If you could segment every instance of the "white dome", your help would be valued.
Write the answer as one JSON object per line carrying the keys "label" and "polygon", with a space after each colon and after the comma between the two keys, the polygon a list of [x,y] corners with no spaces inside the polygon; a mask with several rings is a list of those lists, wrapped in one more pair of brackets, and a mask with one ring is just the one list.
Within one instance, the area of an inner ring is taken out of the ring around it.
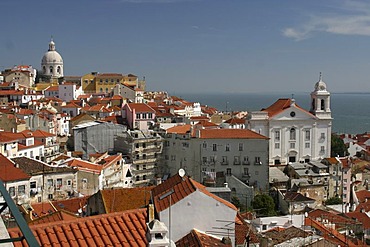
{"label": "white dome", "polygon": [[62,64],[63,62],[63,60],[61,56],[58,52],[54,50],[55,51],[47,51],[44,55],[42,59],[42,64]]}
{"label": "white dome", "polygon": [[327,87],[325,82],[322,80],[322,76],[320,72],[320,74],[319,80],[315,85],[315,91],[326,91]]}

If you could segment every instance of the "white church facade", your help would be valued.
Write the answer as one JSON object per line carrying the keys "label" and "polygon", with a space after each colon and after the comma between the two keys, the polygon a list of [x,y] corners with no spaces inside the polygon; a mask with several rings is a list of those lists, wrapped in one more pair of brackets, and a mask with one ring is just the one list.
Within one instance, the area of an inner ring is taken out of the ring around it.
{"label": "white church facade", "polygon": [[321,73],[320,78],[315,85],[314,91],[311,94],[311,108],[309,112],[297,105],[294,99],[279,99],[273,104],[267,108],[260,111],[251,112],[247,120],[247,124],[248,128],[254,131],[270,138],[269,145],[269,165],[287,164],[290,162],[308,162],[312,160],[320,160],[323,158],[330,157],[331,145],[331,140],[332,120],[330,106],[330,94],[327,90],[326,84],[322,80]]}

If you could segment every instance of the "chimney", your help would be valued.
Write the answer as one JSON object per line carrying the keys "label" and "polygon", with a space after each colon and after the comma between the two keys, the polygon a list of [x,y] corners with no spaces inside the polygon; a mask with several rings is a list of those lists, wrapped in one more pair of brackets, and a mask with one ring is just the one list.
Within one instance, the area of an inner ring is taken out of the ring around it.
{"label": "chimney", "polygon": [[154,204],[149,204],[149,209],[148,207],[149,213],[148,212],[149,217],[149,222],[151,222],[155,219],[154,214]]}

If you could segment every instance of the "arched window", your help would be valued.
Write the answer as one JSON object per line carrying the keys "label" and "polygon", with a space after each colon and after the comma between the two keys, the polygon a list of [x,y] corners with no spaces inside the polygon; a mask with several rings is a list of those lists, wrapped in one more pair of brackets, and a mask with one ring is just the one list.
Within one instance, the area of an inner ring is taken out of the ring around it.
{"label": "arched window", "polygon": [[47,67],[43,66],[43,74],[46,74],[46,68]]}
{"label": "arched window", "polygon": [[53,67],[51,65],[49,68],[50,73],[53,73]]}
{"label": "arched window", "polygon": [[57,73],[60,74],[61,72],[61,67],[59,65],[57,68]]}
{"label": "arched window", "polygon": [[296,140],[296,132],[295,128],[291,128],[290,131],[290,140]]}
{"label": "arched window", "polygon": [[321,99],[321,110],[325,110],[325,100],[323,99]]}

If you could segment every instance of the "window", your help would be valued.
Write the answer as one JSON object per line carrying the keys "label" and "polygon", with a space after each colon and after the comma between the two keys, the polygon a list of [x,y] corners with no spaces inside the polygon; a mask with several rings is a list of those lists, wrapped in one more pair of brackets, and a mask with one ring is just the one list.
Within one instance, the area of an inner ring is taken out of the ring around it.
{"label": "window", "polygon": [[228,156],[222,156],[222,163],[223,165],[227,165],[228,164],[227,157]]}
{"label": "window", "polygon": [[249,168],[244,168],[243,171],[244,176],[245,175],[249,175]]}
{"label": "window", "polygon": [[255,157],[255,164],[257,165],[261,165],[262,164],[260,158],[261,157]]}
{"label": "window", "polygon": [[230,151],[230,147],[229,144],[226,144],[225,149],[225,151]]}
{"label": "window", "polygon": [[48,194],[48,199],[51,200],[53,199],[53,194]]}
{"label": "window", "polygon": [[323,99],[321,99],[321,110],[325,110],[325,100]]}
{"label": "window", "polygon": [[52,73],[53,73],[53,67],[51,65],[49,68],[49,72]]}
{"label": "window", "polygon": [[310,130],[306,130],[305,133],[305,141],[310,141]]}
{"label": "window", "polygon": [[70,180],[67,180],[67,186],[71,186],[72,184],[72,180],[68,179]]}
{"label": "window", "polygon": [[59,177],[56,181],[56,190],[60,190],[62,186],[62,179],[60,178]]}
{"label": "window", "polygon": [[47,179],[47,184],[48,188],[52,187],[53,185],[53,179]]}
{"label": "window", "polygon": [[214,163],[215,161],[215,156],[210,156],[210,161]]}
{"label": "window", "polygon": [[262,230],[267,230],[267,225],[262,225]]}
{"label": "window", "polygon": [[203,144],[203,148],[207,148],[207,143],[205,142],[203,142],[202,146]]}
{"label": "window", "polygon": [[202,157],[202,161],[203,163],[207,163],[207,157]]}
{"label": "window", "polygon": [[30,188],[32,189],[36,189],[37,185],[36,187],[36,181],[32,181],[34,182],[30,182]]}
{"label": "window", "polygon": [[320,138],[320,139],[324,140],[325,138],[325,133],[321,133]]}
{"label": "window", "polygon": [[275,149],[280,149],[280,143],[275,143]]}
{"label": "window", "polygon": [[320,153],[325,153],[325,146],[321,146],[320,149]]}
{"label": "window", "polygon": [[212,150],[215,151],[217,151],[217,144],[213,144],[212,146]]}
{"label": "window", "polygon": [[24,195],[25,193],[25,185],[19,185],[18,188],[18,195]]}
{"label": "window", "polygon": [[243,159],[243,164],[245,165],[249,165],[250,164],[249,159],[249,157],[248,156],[244,156]]}
{"label": "window", "polygon": [[290,143],[290,148],[293,149],[295,148],[295,143]]}
{"label": "window", "polygon": [[234,156],[234,165],[240,165],[240,157],[238,156]]}
{"label": "window", "polygon": [[136,181],[140,181],[140,176],[136,176]]}
{"label": "window", "polygon": [[296,140],[296,132],[295,128],[291,128],[290,131],[290,140]]}
{"label": "window", "polygon": [[152,113],[148,113],[148,118],[151,119],[152,119]]}
{"label": "window", "polygon": [[239,143],[239,151],[243,151],[243,143]]}
{"label": "window", "polygon": [[310,143],[308,142],[306,143],[305,144],[305,148],[310,148]]}
{"label": "window", "polygon": [[57,68],[57,73],[60,74],[61,72],[61,67],[59,65]]}
{"label": "window", "polygon": [[176,156],[175,155],[171,155],[171,161],[175,161],[176,160]]}
{"label": "window", "polygon": [[140,113],[137,113],[136,115],[136,119],[140,119]]}
{"label": "window", "polygon": [[143,119],[146,119],[147,118],[147,114],[145,113],[143,113],[142,116]]}
{"label": "window", "polygon": [[12,197],[16,196],[15,195],[15,187],[9,187],[9,195]]}
{"label": "window", "polygon": [[226,175],[231,175],[232,174],[231,169],[232,168],[227,168],[226,171]]}
{"label": "window", "polygon": [[276,131],[275,132],[275,141],[280,141],[280,131],[278,130]]}

